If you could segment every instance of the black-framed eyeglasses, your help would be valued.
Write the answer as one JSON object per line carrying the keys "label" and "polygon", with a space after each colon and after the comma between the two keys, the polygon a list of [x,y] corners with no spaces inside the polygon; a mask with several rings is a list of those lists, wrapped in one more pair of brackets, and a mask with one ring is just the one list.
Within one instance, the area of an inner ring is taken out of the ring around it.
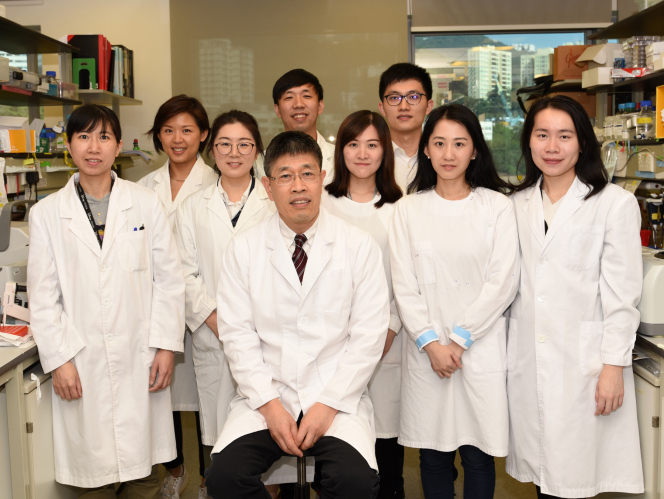
{"label": "black-framed eyeglasses", "polygon": [[275,180],[278,185],[292,185],[294,182],[296,177],[300,178],[302,182],[306,183],[310,183],[314,182],[320,178],[321,172],[304,172],[299,174],[286,173],[280,174],[276,177],[266,177],[272,180]]}
{"label": "black-framed eyeglasses", "polygon": [[[234,144],[227,142],[220,142],[215,145],[216,152],[222,155],[226,155],[231,153]],[[241,142],[235,145],[238,152],[243,155],[249,155],[253,150],[255,144],[248,142]]]}
{"label": "black-framed eyeglasses", "polygon": [[422,93],[413,92],[406,95],[394,94],[385,95],[384,98],[388,105],[395,106],[400,105],[404,97],[409,105],[417,105],[422,99],[426,94]]}

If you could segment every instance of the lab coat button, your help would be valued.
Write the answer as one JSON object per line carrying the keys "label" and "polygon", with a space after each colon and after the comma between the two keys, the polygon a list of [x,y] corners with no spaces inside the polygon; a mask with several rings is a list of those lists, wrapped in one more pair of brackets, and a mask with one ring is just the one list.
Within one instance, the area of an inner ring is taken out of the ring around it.
{"label": "lab coat button", "polygon": [[306,393],[302,393],[301,396],[302,399],[306,399],[308,396],[308,394]]}
{"label": "lab coat button", "polygon": [[303,317],[299,317],[298,320],[301,324],[306,324],[308,321],[307,317],[301,316]]}
{"label": "lab coat button", "polygon": [[490,221],[488,224],[488,227],[492,227],[492,223]]}
{"label": "lab coat button", "polygon": [[545,258],[540,258],[539,263],[542,264],[546,263],[547,261],[547,259]]}
{"label": "lab coat button", "polygon": [[107,334],[106,336],[106,340],[108,341],[112,341],[113,339],[113,335],[111,334]]}
{"label": "lab coat button", "polygon": [[104,272],[107,270],[107,266],[106,265],[102,265],[101,267],[101,271]]}
{"label": "lab coat button", "polygon": [[110,302],[108,299],[104,299],[106,300],[103,300],[102,304],[105,306],[108,306]]}
{"label": "lab coat button", "polygon": [[538,299],[539,302],[543,302],[545,300],[544,296],[539,296]]}
{"label": "lab coat button", "polygon": [[537,341],[540,343],[544,343],[545,341],[545,336],[543,335],[538,335],[537,337]]}

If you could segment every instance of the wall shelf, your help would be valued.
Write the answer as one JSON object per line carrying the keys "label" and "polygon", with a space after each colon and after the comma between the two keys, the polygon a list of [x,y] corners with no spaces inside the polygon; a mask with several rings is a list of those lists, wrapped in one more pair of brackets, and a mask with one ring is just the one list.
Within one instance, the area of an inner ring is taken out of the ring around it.
{"label": "wall shelf", "polygon": [[137,99],[121,96],[105,90],[91,89],[86,89],[84,90],[79,90],[79,99],[85,104],[96,104],[109,106],[118,105],[142,105],[142,101]]}
{"label": "wall shelf", "polygon": [[615,23],[610,26],[590,35],[588,38],[594,40],[605,39],[625,39],[634,36],[649,36],[664,35],[664,2],[661,2],[646,9]]}
{"label": "wall shelf", "polygon": [[0,105],[20,107],[31,106],[52,106],[75,105],[82,105],[81,101],[77,100],[60,98],[55,96],[48,95],[44,93],[36,92],[32,92],[28,95],[22,93],[0,89]]}
{"label": "wall shelf", "polygon": [[80,50],[77,48],[54,39],[2,17],[0,17],[0,50],[13,54],[37,54],[66,53],[71,54]]}

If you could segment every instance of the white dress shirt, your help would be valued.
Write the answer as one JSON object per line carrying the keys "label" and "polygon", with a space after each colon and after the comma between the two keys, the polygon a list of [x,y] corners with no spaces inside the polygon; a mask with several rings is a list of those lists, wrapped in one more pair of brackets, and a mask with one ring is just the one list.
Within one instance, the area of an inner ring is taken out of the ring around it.
{"label": "white dress shirt", "polygon": [[417,169],[417,153],[411,157],[408,156],[403,148],[392,142],[395,158],[395,175],[397,183],[405,195],[407,192],[408,185],[415,177]]}
{"label": "white dress shirt", "polygon": [[[288,227],[280,216],[279,221],[280,232],[291,255],[293,255],[296,247],[295,240],[296,233]],[[304,234],[307,238],[306,242],[303,245],[303,249],[308,256],[310,252],[319,221],[318,217],[314,223]]]}
{"label": "white dress shirt", "polygon": [[551,227],[553,222],[554,217],[558,209],[562,203],[561,203],[565,196],[559,199],[556,203],[552,203],[546,192],[542,188],[542,196],[544,216],[545,221],[548,227]]}

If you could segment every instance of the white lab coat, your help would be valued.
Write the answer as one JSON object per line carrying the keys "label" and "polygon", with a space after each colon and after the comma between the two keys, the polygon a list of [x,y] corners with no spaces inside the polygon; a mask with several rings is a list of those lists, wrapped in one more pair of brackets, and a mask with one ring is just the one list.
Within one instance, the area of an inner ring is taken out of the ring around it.
{"label": "white lab coat", "polygon": [[377,469],[374,447],[375,440],[373,410],[367,391],[367,385],[382,353],[389,323],[389,307],[388,290],[379,247],[368,234],[331,215],[322,207],[302,284],[299,280],[289,252],[280,231],[278,213],[249,230],[233,238],[224,255],[220,280],[228,285],[219,286],[217,296],[219,335],[239,390],[233,401],[228,418],[213,451],[218,452],[243,435],[268,428],[258,408],[273,399],[279,398],[288,412],[295,418],[320,402],[339,411],[325,435],[339,438],[356,448],[372,469]]}
{"label": "white lab coat", "polygon": [[82,388],[82,398],[67,402],[53,395],[53,428],[56,480],[60,483],[87,488],[142,478],[150,474],[152,465],[172,460],[176,455],[169,389],[148,393],[150,368],[158,348],[182,352],[184,324],[184,283],[179,257],[163,207],[155,194],[130,182],[116,178],[110,197],[104,241],[101,250],[75,189],[78,172],[63,189],[39,202],[31,211],[28,271],[28,289],[31,314],[31,328],[38,346],[43,370],[49,372],[71,360],[78,371]]}
{"label": "white lab coat", "polygon": [[[482,188],[475,188],[465,200],[446,201],[433,190],[408,196],[397,203],[389,238],[394,293],[403,325],[409,336],[404,349],[399,443],[409,447],[452,451],[463,445],[472,445],[493,456],[506,456],[508,446],[508,412],[506,386],[506,323],[503,314],[514,298],[518,284],[518,238],[513,206],[507,196]],[[448,378],[442,379],[432,370],[428,354],[415,344],[422,334],[437,335],[441,344],[449,344],[456,335],[455,326],[469,332],[472,343],[461,358],[463,366]]]}
{"label": "white lab coat", "polygon": [[[334,160],[335,146],[326,141],[322,135],[317,130],[317,142],[321,150],[323,159],[322,170],[327,171],[324,183],[325,186],[332,181],[334,176]],[[265,174],[263,163],[264,159],[263,155],[258,155],[258,156],[254,164],[254,171],[257,179],[261,179]]]}
{"label": "white lab coat", "polygon": [[[538,484],[544,493],[562,497],[592,497],[604,491],[641,493],[644,489],[638,432],[631,352],[640,318],[636,307],[640,299],[642,284],[642,260],[639,234],[641,223],[640,211],[634,195],[610,183],[598,194],[584,201],[588,189],[577,177],[562,202],[546,235],[540,184],[514,195],[522,259],[520,288],[511,310],[508,346],[508,390],[510,414],[510,446],[506,469],[516,480]],[[604,364],[624,366],[624,405],[609,416],[594,416],[596,384]]]}
{"label": "white lab coat", "polygon": [[235,234],[248,229],[274,213],[275,209],[260,181],[256,181],[254,189],[248,197],[235,227],[233,226],[218,185],[212,184],[204,190],[194,193],[181,203],[177,211],[175,232],[185,277],[186,289],[185,313],[187,325],[193,333],[193,356],[199,399],[202,442],[210,447],[214,445],[225,422],[230,403],[236,392],[236,385],[233,379],[220,342],[204,321],[217,308],[216,299],[223,252]]}
{"label": "white lab coat", "polygon": [[[156,192],[164,206],[172,229],[174,228],[176,211],[181,202],[194,192],[202,190],[216,182],[218,174],[204,162],[200,154],[195,164],[173,201],[170,186],[169,165],[170,161],[168,159],[165,165],[142,178],[137,183]],[[199,411],[199,405],[192,350],[192,338],[188,331],[185,335],[185,346],[184,355],[175,355],[175,366],[172,378],[171,391],[173,411]]]}
{"label": "white lab coat", "polygon": [[332,214],[369,233],[380,247],[382,253],[384,270],[387,278],[390,303],[390,319],[389,328],[397,333],[389,352],[379,363],[368,385],[369,393],[374,409],[376,434],[377,438],[393,438],[398,436],[399,428],[399,418],[402,344],[401,323],[393,296],[389,252],[388,232],[394,212],[395,204],[387,203],[378,209],[373,205],[381,198],[378,194],[371,202],[363,203],[355,202],[344,196],[339,198],[334,197],[324,190],[320,204]]}

